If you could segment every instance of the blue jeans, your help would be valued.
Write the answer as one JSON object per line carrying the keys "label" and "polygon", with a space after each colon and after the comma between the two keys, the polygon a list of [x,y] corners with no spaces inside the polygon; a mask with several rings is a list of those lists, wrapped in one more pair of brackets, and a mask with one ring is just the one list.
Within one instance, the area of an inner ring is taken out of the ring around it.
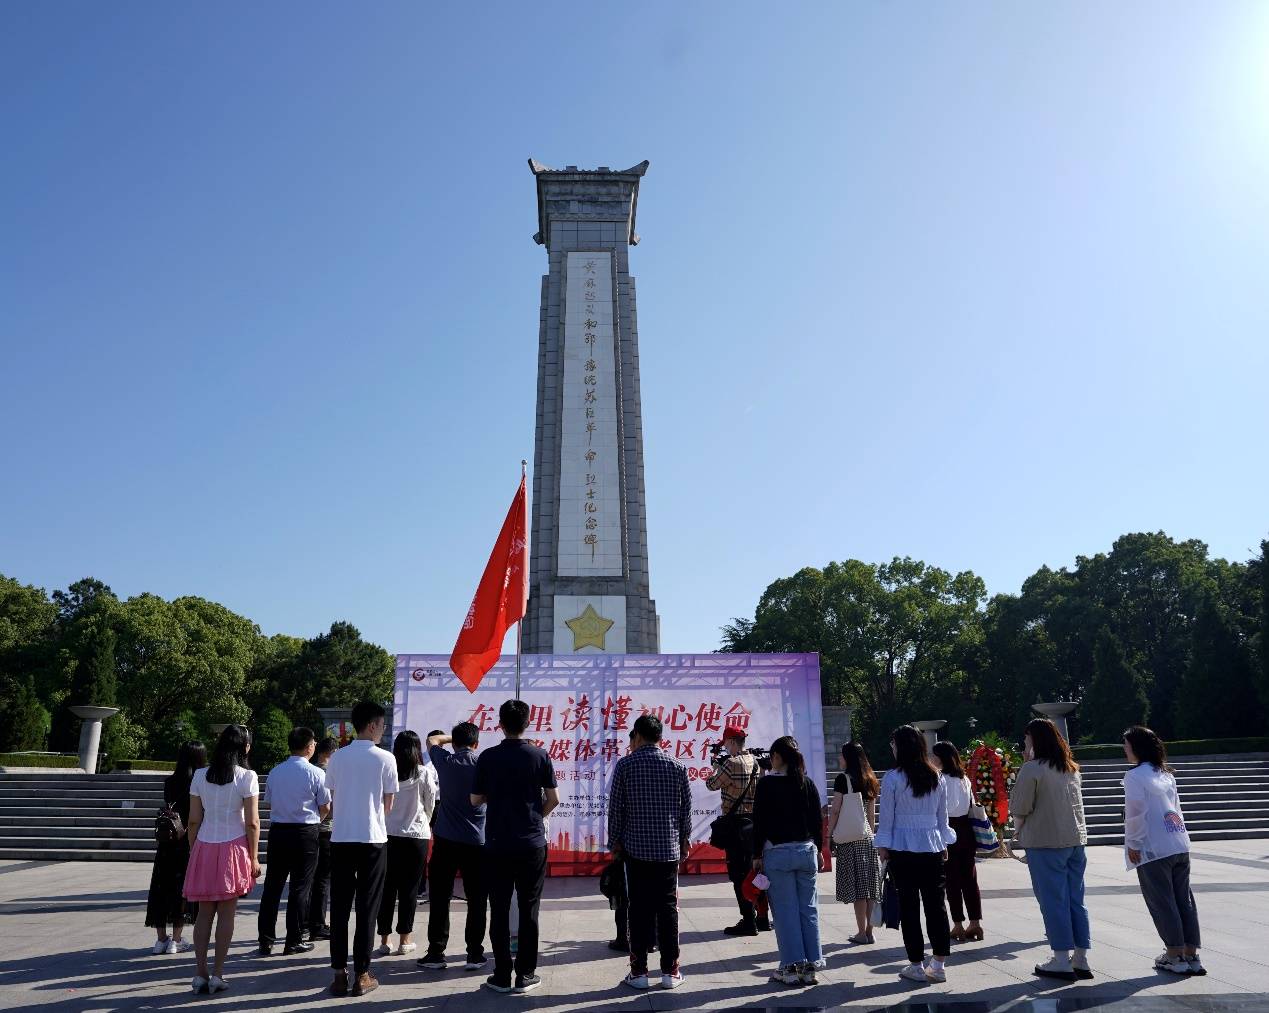
{"label": "blue jeans", "polygon": [[813,842],[808,841],[775,846],[767,849],[763,856],[763,870],[770,881],[768,896],[772,912],[781,966],[807,962],[818,962],[822,957],[818,912],[817,869],[816,848]]}
{"label": "blue jeans", "polygon": [[1069,951],[1074,948],[1088,949],[1090,945],[1089,915],[1084,902],[1084,878],[1087,862],[1084,846],[1065,848],[1026,848],[1026,859],[1035,895],[1040,907],[1050,947],[1055,951]]}

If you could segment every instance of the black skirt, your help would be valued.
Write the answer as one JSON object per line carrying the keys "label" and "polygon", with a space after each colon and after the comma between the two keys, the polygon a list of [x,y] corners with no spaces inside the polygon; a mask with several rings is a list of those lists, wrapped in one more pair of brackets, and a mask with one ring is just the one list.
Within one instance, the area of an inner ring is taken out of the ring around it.
{"label": "black skirt", "polygon": [[156,851],[147,901],[145,926],[155,928],[161,928],[178,923],[193,924],[197,905],[186,901],[183,896],[183,888],[190,852],[188,840],[183,839],[176,843],[160,845]]}

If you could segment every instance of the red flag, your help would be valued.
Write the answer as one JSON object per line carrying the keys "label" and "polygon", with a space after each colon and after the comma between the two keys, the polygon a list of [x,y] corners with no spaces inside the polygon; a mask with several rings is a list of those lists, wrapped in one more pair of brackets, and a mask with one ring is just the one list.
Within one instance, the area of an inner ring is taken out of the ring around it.
{"label": "red flag", "polygon": [[499,658],[503,640],[508,629],[523,618],[527,607],[528,585],[528,560],[526,526],[526,484],[523,476],[465,619],[450,660],[450,667],[471,693],[476,690],[484,676]]}

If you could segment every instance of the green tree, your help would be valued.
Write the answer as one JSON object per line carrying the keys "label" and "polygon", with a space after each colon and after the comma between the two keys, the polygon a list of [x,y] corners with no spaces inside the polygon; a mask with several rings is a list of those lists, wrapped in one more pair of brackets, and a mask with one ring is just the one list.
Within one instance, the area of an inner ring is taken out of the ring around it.
{"label": "green tree", "polygon": [[85,638],[82,659],[77,663],[71,685],[70,703],[98,706],[115,706],[117,699],[117,679],[115,661],[116,634],[108,625],[102,624],[91,629]]}
{"label": "green tree", "polygon": [[54,641],[57,608],[48,598],[43,589],[21,584],[15,579],[0,575],[0,716],[0,751],[44,749],[50,728],[50,712],[42,703],[40,689],[50,682],[56,682],[49,674],[56,671]]}
{"label": "green tree", "polygon": [[1143,677],[1131,664],[1121,642],[1108,627],[1103,627],[1097,634],[1095,646],[1095,673],[1083,701],[1083,726],[1095,742],[1117,742],[1124,729],[1132,725],[1146,723],[1151,712]]}
{"label": "green tree", "polygon": [[276,667],[273,703],[297,721],[315,728],[320,726],[317,708],[351,706],[362,700],[387,701],[393,697],[395,660],[386,650],[362,639],[358,630],[350,622],[334,622],[328,632],[306,641],[295,659]]}
{"label": "green tree", "polygon": [[0,724],[0,752],[43,749],[50,729],[50,714],[41,704],[29,677],[17,676],[7,672],[0,672],[0,712],[4,717]]}
{"label": "green tree", "polygon": [[61,672],[56,653],[56,629],[58,610],[42,588],[22,584],[13,578],[0,575],[0,672],[13,683],[28,686],[42,701],[49,701],[60,684]]}
{"label": "green tree", "polygon": [[148,728],[168,722],[184,711],[191,710],[206,722],[244,722],[249,713],[241,698],[247,671],[255,657],[259,630],[250,621],[213,602],[195,597],[184,597],[168,602],[152,594],[142,594],[123,602],[117,627],[118,643],[119,698],[133,719]]}
{"label": "green tree", "polygon": [[805,568],[790,577],[774,581],[761,596],[753,620],[737,619],[723,629],[723,651],[819,652],[823,700],[827,704],[850,704],[856,707],[855,721],[874,749],[884,745],[884,737],[895,723],[925,717],[965,718],[974,708],[974,692],[965,667],[982,651],[981,603],[986,591],[981,579],[969,572],[954,574],[909,558],[897,558],[886,564],[872,565],[856,560],[830,563],[822,569]]}
{"label": "green tree", "polygon": [[[66,591],[55,591],[52,596],[58,610],[55,634],[57,665],[60,671],[59,686],[50,696],[53,712],[50,745],[59,751],[74,752],[78,749],[81,720],[72,713],[71,708],[78,705],[114,706],[117,702],[117,681],[114,654],[116,639],[114,628],[118,616],[119,602],[109,587],[91,576],[71,584]],[[108,752],[112,747],[111,737],[119,723],[116,717],[103,726],[103,750]]]}
{"label": "green tree", "polygon": [[273,705],[266,705],[255,718],[252,737],[252,761],[254,769],[264,772],[286,759],[289,754],[288,737],[294,725],[282,710]]}
{"label": "green tree", "polygon": [[1180,737],[1191,738],[1258,735],[1264,731],[1264,715],[1260,698],[1256,691],[1252,653],[1224,606],[1212,597],[1203,603],[1193,625],[1193,648],[1182,690],[1175,702],[1175,726]]}

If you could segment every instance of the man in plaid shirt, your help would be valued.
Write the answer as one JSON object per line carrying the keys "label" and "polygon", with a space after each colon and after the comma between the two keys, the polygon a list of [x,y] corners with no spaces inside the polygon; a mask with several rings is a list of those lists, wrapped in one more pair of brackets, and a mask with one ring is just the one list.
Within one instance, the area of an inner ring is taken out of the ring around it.
{"label": "man in plaid shirt", "polygon": [[609,792],[608,815],[608,849],[624,861],[628,900],[630,970],[623,982],[636,989],[649,988],[648,959],[654,924],[660,950],[661,986],[674,989],[684,981],[679,966],[678,905],[678,864],[687,855],[692,815],[691,793],[686,768],[661,750],[662,722],[647,713],[636,720],[631,733],[631,752],[617,762]]}
{"label": "man in plaid shirt", "polygon": [[[731,813],[734,807],[738,816],[752,817],[756,787],[761,774],[756,757],[745,751],[746,731],[735,725],[728,725],[723,732],[724,752],[714,759],[714,772],[706,781],[707,789],[722,792],[721,814]],[[733,886],[741,917],[739,922],[724,929],[725,934],[736,936],[756,936],[760,930],[770,930],[770,922],[764,909],[761,914],[743,894],[742,885],[751,868],[753,856],[750,843],[745,842],[726,850],[728,876]]]}

